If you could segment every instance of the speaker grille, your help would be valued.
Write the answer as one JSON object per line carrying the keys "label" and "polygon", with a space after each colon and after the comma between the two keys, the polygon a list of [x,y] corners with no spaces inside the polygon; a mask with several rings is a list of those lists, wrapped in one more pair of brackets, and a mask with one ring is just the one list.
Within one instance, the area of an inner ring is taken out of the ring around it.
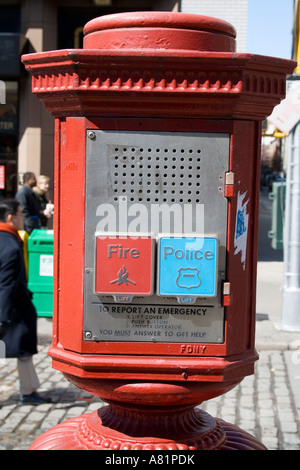
{"label": "speaker grille", "polygon": [[153,204],[154,203],[200,203],[201,185],[201,149],[188,147],[184,148],[150,146],[131,146],[109,145],[110,172],[112,180],[113,195],[114,201],[117,201],[119,196],[127,196],[129,202],[134,203],[140,202]]}

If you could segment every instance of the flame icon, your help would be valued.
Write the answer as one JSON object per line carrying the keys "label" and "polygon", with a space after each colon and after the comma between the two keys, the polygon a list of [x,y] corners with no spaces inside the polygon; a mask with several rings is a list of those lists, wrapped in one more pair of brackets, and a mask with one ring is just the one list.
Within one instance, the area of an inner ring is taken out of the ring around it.
{"label": "flame icon", "polygon": [[115,284],[117,283],[119,285],[124,284],[128,285],[128,283],[135,285],[137,284],[129,279],[128,280],[128,276],[129,274],[125,267],[126,266],[123,266],[118,273],[118,278],[110,282],[111,284]]}

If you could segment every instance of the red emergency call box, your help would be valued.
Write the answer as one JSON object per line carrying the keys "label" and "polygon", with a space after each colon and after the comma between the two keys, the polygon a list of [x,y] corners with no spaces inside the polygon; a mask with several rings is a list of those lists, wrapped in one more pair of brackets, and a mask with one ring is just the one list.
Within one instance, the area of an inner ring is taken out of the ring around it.
{"label": "red emergency call box", "polygon": [[51,51],[23,56],[25,67],[32,75],[32,89],[55,119],[55,180],[53,341],[50,351],[54,367],[62,371],[73,383],[109,401],[151,406],[194,404],[226,392],[253,372],[257,354],[255,348],[256,276],[260,170],[260,149],[262,122],[285,95],[285,79],[296,67],[293,61],[235,52],[235,29],[225,21],[190,14],[157,12],[136,12],[99,17],[85,25],[83,49]]}

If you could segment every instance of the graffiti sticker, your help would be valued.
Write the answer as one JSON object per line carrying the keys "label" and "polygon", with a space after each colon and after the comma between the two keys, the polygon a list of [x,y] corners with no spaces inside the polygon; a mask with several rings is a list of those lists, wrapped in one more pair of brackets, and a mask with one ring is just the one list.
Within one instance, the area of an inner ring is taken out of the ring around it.
{"label": "graffiti sticker", "polygon": [[249,215],[247,211],[248,202],[250,198],[246,199],[247,192],[242,194],[239,191],[238,196],[237,204],[236,225],[235,230],[234,245],[235,249],[234,254],[236,255],[241,252],[241,262],[243,265],[243,269],[245,269],[246,255],[247,245],[248,223]]}

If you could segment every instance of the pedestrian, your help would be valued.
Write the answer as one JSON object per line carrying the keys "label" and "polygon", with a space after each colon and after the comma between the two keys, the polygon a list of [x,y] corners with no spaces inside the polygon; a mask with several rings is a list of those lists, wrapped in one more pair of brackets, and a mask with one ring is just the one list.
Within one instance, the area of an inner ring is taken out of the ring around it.
{"label": "pedestrian", "polygon": [[19,378],[20,396],[21,403],[28,404],[42,404],[50,401],[38,395],[37,390],[40,385],[33,363],[33,355],[37,353],[37,313],[32,301],[32,293],[28,291],[23,253],[22,240],[17,232],[23,228],[23,216],[21,206],[17,200],[2,200],[0,204],[0,339],[5,343],[5,357],[10,358],[17,358],[17,365]]}
{"label": "pedestrian", "polygon": [[40,205],[39,213],[41,225],[41,228],[47,228],[48,222],[53,212],[54,206],[49,200],[48,195],[50,177],[44,175],[40,175],[37,179],[37,184],[33,188],[34,193],[35,193]]}
{"label": "pedestrian", "polygon": [[36,175],[32,172],[26,172],[24,175],[24,183],[17,193],[15,197],[20,204],[23,212],[24,220],[24,230],[29,234],[35,229],[40,229],[41,225],[39,216],[40,208],[39,202],[32,188],[36,185]]}

